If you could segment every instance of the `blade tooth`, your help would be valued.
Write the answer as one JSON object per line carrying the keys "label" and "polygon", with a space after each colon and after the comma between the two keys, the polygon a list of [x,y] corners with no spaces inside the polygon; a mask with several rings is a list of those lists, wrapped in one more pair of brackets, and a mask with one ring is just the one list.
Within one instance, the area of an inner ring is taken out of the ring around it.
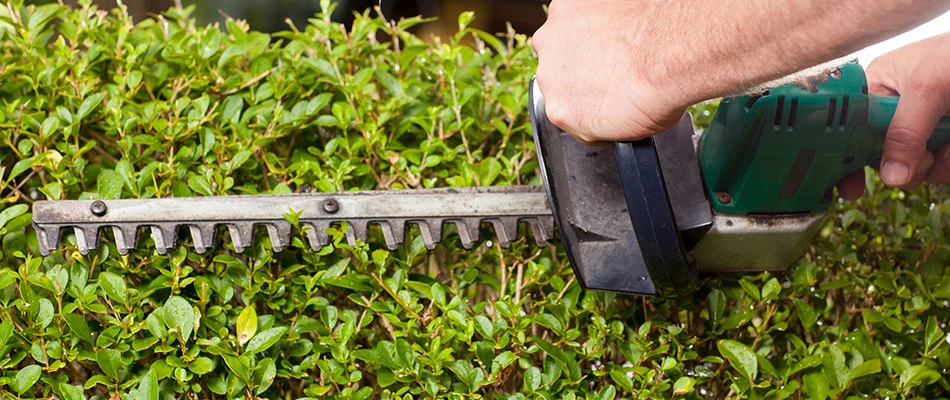
{"label": "blade tooth", "polygon": [[244,250],[251,245],[253,234],[253,223],[247,222],[241,222],[237,223],[233,223],[227,224],[228,229],[234,249],[237,253],[243,253]]}
{"label": "blade tooth", "polygon": [[531,217],[533,218],[524,219],[529,222],[536,244],[540,247],[545,246],[547,242],[551,241],[554,236],[554,224],[553,217]]}
{"label": "blade tooth", "polygon": [[275,221],[266,224],[269,238],[274,252],[280,252],[285,247],[289,247],[291,240],[292,225],[286,221]]}
{"label": "blade tooth", "polygon": [[79,250],[82,255],[87,255],[92,250],[96,250],[98,243],[98,225],[85,225],[74,227],[74,233],[75,233]]}
{"label": "blade tooth", "polygon": [[409,220],[408,223],[413,223],[419,227],[420,233],[427,249],[433,250],[438,242],[441,242],[443,220],[436,218],[429,218],[431,219],[417,220]]}
{"label": "blade tooth", "polygon": [[456,225],[457,229],[463,248],[467,249],[471,249],[480,238],[480,219],[472,217],[467,218],[457,219],[447,221]]}
{"label": "blade tooth", "polygon": [[138,226],[134,224],[120,224],[112,227],[116,242],[117,249],[120,255],[124,255],[128,254],[129,250],[135,247],[137,238],[137,230]]}
{"label": "blade tooth", "polygon": [[37,233],[38,240],[38,244],[41,255],[48,256],[52,251],[58,247],[60,240],[61,227],[57,225],[46,225],[44,226],[33,224],[34,229]]}
{"label": "blade tooth", "polygon": [[195,249],[199,254],[203,254],[213,245],[215,233],[215,223],[201,223],[197,224],[189,225],[189,229]]}
{"label": "blade tooth", "polygon": [[389,221],[376,221],[375,223],[380,226],[381,231],[382,231],[387,248],[392,251],[397,249],[400,244],[404,242],[405,221],[401,220],[391,220]]}
{"label": "blade tooth", "polygon": [[156,252],[160,255],[165,255],[168,251],[174,247],[177,237],[177,225],[173,223],[166,223],[164,224],[158,224],[150,227],[151,234],[156,248]]}
{"label": "blade tooth", "polygon": [[347,241],[350,246],[355,246],[357,240],[364,243],[367,241],[368,233],[368,221],[359,219],[357,220],[346,220],[348,227],[345,232],[345,234]]}
{"label": "blade tooth", "polygon": [[300,221],[311,228],[306,231],[311,248],[313,251],[317,251],[329,243],[329,236],[325,230],[331,225],[327,220],[312,220],[310,221]]}
{"label": "blade tooth", "polygon": [[495,234],[500,246],[503,248],[508,248],[513,240],[517,239],[519,218],[517,217],[502,217],[498,218],[494,218],[489,220],[494,228]]}

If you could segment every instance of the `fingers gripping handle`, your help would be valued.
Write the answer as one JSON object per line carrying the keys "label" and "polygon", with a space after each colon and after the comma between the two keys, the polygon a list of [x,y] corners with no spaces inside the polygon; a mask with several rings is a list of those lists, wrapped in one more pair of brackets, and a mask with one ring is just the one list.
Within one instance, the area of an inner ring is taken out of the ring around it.
{"label": "fingers gripping handle", "polygon": [[[881,96],[873,94],[869,94],[869,125],[874,136],[873,141],[875,146],[868,164],[874,167],[877,167],[876,163],[880,158],[884,142],[884,138],[896,111],[900,96]],[[931,152],[936,152],[944,145],[950,142],[950,116],[946,116],[939,121],[927,144],[927,149]]]}

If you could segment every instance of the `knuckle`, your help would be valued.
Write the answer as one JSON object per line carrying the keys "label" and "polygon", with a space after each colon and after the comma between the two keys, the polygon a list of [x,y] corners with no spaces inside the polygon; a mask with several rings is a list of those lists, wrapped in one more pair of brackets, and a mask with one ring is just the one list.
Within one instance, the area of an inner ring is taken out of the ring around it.
{"label": "knuckle", "polygon": [[549,120],[553,124],[558,127],[562,129],[566,129],[570,120],[568,113],[563,108],[558,106],[557,103],[546,103],[545,108],[546,115]]}
{"label": "knuckle", "polygon": [[911,94],[915,96],[926,96],[932,94],[941,93],[941,86],[938,81],[928,79],[918,78],[924,76],[929,76],[929,74],[913,73],[914,78],[912,78],[907,82],[907,86],[905,90],[906,94]]}
{"label": "knuckle", "polygon": [[537,53],[541,53],[543,48],[546,48],[547,40],[547,30],[544,28],[548,25],[542,25],[534,34],[531,39],[531,46]]}
{"label": "knuckle", "polygon": [[892,125],[889,129],[886,137],[885,148],[889,151],[908,152],[921,153],[924,149],[926,140],[928,135],[922,134],[915,129],[908,127],[897,125]]}

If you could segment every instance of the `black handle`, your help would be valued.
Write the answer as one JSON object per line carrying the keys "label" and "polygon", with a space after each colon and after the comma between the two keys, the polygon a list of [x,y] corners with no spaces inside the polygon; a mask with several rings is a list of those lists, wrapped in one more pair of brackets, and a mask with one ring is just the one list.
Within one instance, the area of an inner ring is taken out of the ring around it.
{"label": "black handle", "polygon": [[630,218],[648,271],[659,294],[663,296],[676,296],[695,290],[698,286],[698,275],[697,270],[688,253],[677,225],[667,188],[664,180],[654,137],[632,142],[618,142],[614,144],[615,156]]}

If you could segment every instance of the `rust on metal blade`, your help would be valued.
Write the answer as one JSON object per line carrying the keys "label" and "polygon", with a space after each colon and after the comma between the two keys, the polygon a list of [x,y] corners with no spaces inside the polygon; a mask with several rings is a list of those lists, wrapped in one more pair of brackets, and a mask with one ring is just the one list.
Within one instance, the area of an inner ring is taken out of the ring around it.
{"label": "rust on metal blade", "polygon": [[487,222],[493,227],[499,244],[506,248],[516,238],[519,222],[528,223],[537,244],[542,245],[553,238],[554,222],[544,190],[539,186],[512,186],[508,187],[454,188],[275,195],[225,196],[184,198],[41,201],[34,203],[33,224],[37,231],[41,253],[45,255],[58,247],[64,229],[73,228],[80,252],[86,254],[97,247],[100,229],[112,227],[119,253],[125,254],[136,245],[138,228],[149,228],[157,253],[164,254],[174,247],[179,227],[187,227],[197,252],[204,252],[213,246],[215,228],[225,226],[235,251],[241,252],[252,244],[255,226],[264,226],[275,252],[290,245],[292,226],[284,216],[291,212],[298,214],[299,224],[306,226],[309,245],[315,250],[329,244],[328,228],[345,224],[347,242],[367,241],[369,226],[374,225],[380,227],[387,248],[394,249],[403,242],[407,225],[417,225],[425,245],[431,249],[442,239],[442,226],[446,223],[455,224],[463,247],[471,249],[480,239],[481,226]]}

